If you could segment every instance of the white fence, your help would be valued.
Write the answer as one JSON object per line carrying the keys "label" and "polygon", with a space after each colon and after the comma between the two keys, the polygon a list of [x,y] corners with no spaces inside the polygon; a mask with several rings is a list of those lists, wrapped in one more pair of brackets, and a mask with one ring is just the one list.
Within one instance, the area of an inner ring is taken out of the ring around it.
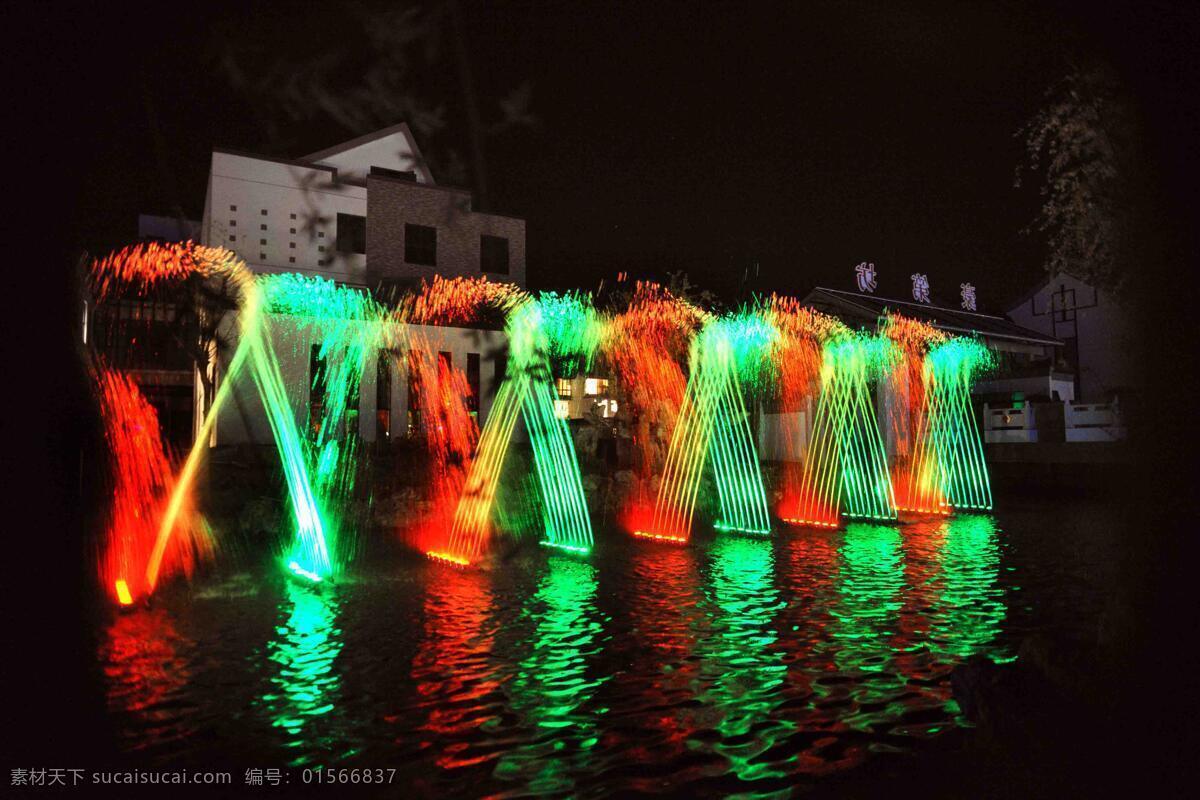
{"label": "white fence", "polygon": [[1088,404],[1067,403],[1064,411],[1066,427],[1066,441],[1071,442],[1117,441],[1125,438],[1125,431],[1116,402]]}
{"label": "white fence", "polygon": [[1038,432],[1033,408],[1027,404],[1020,408],[992,408],[985,403],[983,411],[984,439],[986,443],[1012,442],[1023,443],[1038,442]]}
{"label": "white fence", "polygon": [[[1066,442],[1114,442],[1125,438],[1126,430],[1122,422],[1117,403],[1063,403],[1063,427]],[[1021,408],[992,408],[988,405],[984,406],[983,414],[985,443],[1034,443],[1048,440],[1046,431],[1039,432],[1037,416],[1034,405],[1027,403]],[[1048,404],[1043,404],[1043,411],[1054,411]],[[1059,440],[1052,431],[1050,441]]]}

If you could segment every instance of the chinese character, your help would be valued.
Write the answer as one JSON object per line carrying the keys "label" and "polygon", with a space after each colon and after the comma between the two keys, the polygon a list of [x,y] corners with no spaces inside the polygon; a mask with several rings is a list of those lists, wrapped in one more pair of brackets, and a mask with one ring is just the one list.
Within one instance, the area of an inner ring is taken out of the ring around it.
{"label": "chinese character", "polygon": [[873,263],[862,262],[855,267],[857,285],[860,292],[868,292],[873,293],[876,287],[876,271]]}
{"label": "chinese character", "polygon": [[919,302],[930,303],[930,298],[929,291],[930,287],[927,275],[922,273],[915,273],[911,275],[912,285],[912,295],[914,299]]}
{"label": "chinese character", "polygon": [[977,311],[976,298],[976,291],[974,286],[970,282],[960,284],[962,303],[962,308],[968,310],[973,311]]}
{"label": "chinese character", "polygon": [[13,768],[11,771],[10,785],[14,785],[25,786],[29,785],[29,770],[22,768]]}
{"label": "chinese character", "polygon": [[246,770],[245,782],[246,780],[247,785],[263,785],[263,770],[258,768],[251,768]]}
{"label": "chinese character", "polygon": [[54,768],[49,770],[49,786],[58,785],[66,785],[65,780],[66,770],[63,768]]}
{"label": "chinese character", "polygon": [[265,780],[272,785],[277,786],[281,784],[281,770],[277,768],[270,768],[265,771]]}

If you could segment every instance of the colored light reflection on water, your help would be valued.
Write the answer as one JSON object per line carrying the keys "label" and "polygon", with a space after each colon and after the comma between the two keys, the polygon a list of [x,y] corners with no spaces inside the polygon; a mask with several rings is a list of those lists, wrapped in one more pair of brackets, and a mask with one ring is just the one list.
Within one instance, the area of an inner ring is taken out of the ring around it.
{"label": "colored light reflection on water", "polygon": [[585,561],[551,555],[546,565],[546,572],[517,624],[528,631],[528,641],[514,674],[504,687],[510,711],[518,716],[520,728],[525,731],[527,741],[501,757],[495,767],[495,776],[505,781],[519,781],[534,793],[556,793],[569,791],[573,785],[570,773],[584,771],[598,740],[596,733],[598,711],[587,703],[608,678],[589,663],[598,655],[606,617],[594,606],[598,587],[596,568]]}
{"label": "colored light reflection on water", "polygon": [[335,662],[342,650],[342,632],[339,626],[339,601],[332,592],[288,581],[279,607],[280,621],[266,647],[266,659],[273,672],[268,681],[269,689],[258,700],[258,706],[276,732],[286,762],[291,766],[324,765],[354,753],[353,737],[348,737],[338,710],[343,682]]}
{"label": "colored light reflection on water", "polygon": [[620,796],[636,793],[763,795],[784,792],[897,751],[912,751],[963,722],[948,685],[951,669],[972,654],[1011,659],[1022,636],[1044,627],[1086,629],[1101,605],[1119,522],[1110,511],[1036,509],[1021,514],[952,516],[907,525],[858,523],[841,530],[805,530],[767,539],[726,533],[699,535],[686,548],[605,532],[601,545],[585,557],[531,544],[489,570],[463,569],[425,559],[392,563],[332,585],[282,579],[265,569],[234,591],[196,591],[116,617],[101,630],[100,658],[117,749],[167,763],[190,755],[217,764],[253,757],[264,765],[389,766],[417,796]]}

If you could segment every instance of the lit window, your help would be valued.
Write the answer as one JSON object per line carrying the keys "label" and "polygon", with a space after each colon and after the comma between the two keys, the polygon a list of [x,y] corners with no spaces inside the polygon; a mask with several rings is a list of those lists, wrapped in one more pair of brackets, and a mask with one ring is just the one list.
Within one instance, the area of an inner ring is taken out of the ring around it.
{"label": "lit window", "polygon": [[563,378],[559,378],[557,381],[557,387],[559,396],[563,398],[569,398],[572,396],[573,388],[573,383],[571,379]]}
{"label": "lit window", "polygon": [[569,404],[567,400],[559,399],[555,401],[555,416],[561,419],[567,419],[569,416]]}
{"label": "lit window", "polygon": [[597,396],[606,393],[608,386],[608,380],[599,378],[586,378],[585,383],[585,395],[591,397]]}

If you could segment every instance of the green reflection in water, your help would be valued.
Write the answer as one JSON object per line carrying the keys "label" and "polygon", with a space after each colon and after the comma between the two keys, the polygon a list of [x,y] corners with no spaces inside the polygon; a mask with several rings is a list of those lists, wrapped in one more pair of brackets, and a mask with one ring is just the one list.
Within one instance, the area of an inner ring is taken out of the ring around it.
{"label": "green reflection in water", "polygon": [[899,612],[903,604],[904,568],[900,533],[896,527],[855,523],[847,526],[840,551],[841,561],[837,586],[838,599],[830,614],[834,621],[832,637],[835,641],[835,662],[839,671],[883,672],[891,661],[891,639],[895,636]]}
{"label": "green reflection in water", "polygon": [[330,590],[300,585],[292,580],[286,583],[286,596],[280,606],[281,616],[286,615],[267,647],[269,660],[279,667],[271,678],[272,690],[261,697],[260,702],[275,728],[283,733],[285,749],[295,752],[288,766],[310,765],[323,756],[335,760],[354,753],[342,732],[337,707],[342,681],[334,663],[342,648],[341,631],[338,625],[339,602]]}
{"label": "green reflection in water", "polygon": [[788,773],[767,762],[754,761],[774,744],[796,728],[792,722],[770,719],[771,712],[781,699],[779,687],[785,678],[787,668],[780,653],[771,648],[779,636],[772,626],[774,617],[783,604],[774,585],[773,549],[771,541],[738,536],[717,537],[710,551],[712,559],[710,596],[715,629],[708,635],[698,635],[697,648],[703,659],[700,679],[705,687],[698,698],[704,706],[715,709],[721,716],[714,726],[722,738],[713,748],[729,761],[729,770],[744,781],[783,776]]}
{"label": "green reflection in water", "polygon": [[[1002,588],[998,583],[1000,551],[995,520],[989,515],[966,515],[947,520],[944,526],[944,538],[939,554],[942,590],[940,594],[939,612],[932,621],[930,646],[933,651],[964,658],[981,651],[999,635],[1006,613]],[[988,653],[998,661],[1008,657],[1007,649]]]}
{"label": "green reflection in water", "polygon": [[531,648],[508,683],[509,707],[533,733],[528,742],[506,753],[498,762],[494,774],[500,779],[524,781],[530,793],[568,793],[573,785],[571,772],[585,771],[596,743],[597,711],[584,708],[595,691],[607,678],[588,674],[588,661],[600,652],[598,637],[607,618],[596,609],[597,571],[591,564],[565,556],[551,555],[547,561],[547,571],[522,614],[532,623]]}

